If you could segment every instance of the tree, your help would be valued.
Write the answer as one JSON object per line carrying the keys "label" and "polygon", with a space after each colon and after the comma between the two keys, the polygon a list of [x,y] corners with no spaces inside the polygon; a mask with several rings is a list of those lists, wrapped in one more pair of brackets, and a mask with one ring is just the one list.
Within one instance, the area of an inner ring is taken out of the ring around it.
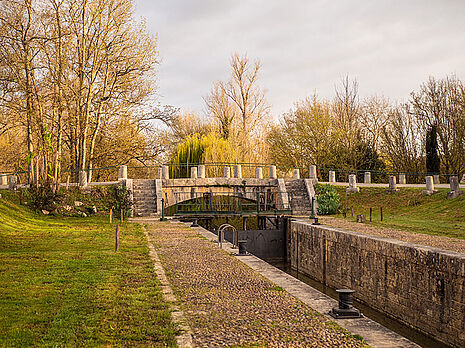
{"label": "tree", "polygon": [[427,173],[432,174],[439,174],[440,170],[440,161],[438,153],[438,148],[437,135],[436,126],[433,125],[428,131],[426,137],[425,149],[426,151],[426,169]]}

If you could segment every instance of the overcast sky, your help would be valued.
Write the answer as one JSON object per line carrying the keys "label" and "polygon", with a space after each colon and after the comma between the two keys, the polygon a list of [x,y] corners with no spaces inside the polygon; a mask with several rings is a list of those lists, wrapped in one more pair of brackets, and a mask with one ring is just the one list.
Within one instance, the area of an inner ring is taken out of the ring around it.
{"label": "overcast sky", "polygon": [[232,53],[247,54],[250,59],[260,59],[262,66],[259,84],[266,92],[266,96],[275,117],[289,110],[296,101],[316,93],[323,98],[333,98],[335,85],[346,75],[358,79],[360,96],[383,95],[394,101],[407,99],[410,93],[430,76],[443,77],[447,74],[454,74],[461,79],[465,79],[465,0],[459,0],[388,0],[382,1],[362,0],[135,0],[137,17],[144,17],[151,32],[157,35],[161,61],[158,71],[160,103],[179,107],[184,111],[203,113],[205,109],[203,100],[216,80],[227,80],[230,75],[229,59]]}

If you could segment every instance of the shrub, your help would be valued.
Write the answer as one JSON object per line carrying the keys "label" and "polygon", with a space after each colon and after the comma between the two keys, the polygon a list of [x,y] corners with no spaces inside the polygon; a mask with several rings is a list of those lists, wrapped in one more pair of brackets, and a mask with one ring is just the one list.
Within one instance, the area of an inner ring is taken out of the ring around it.
{"label": "shrub", "polygon": [[334,187],[328,184],[324,185],[320,185],[316,184],[315,189],[317,194],[318,214],[323,215],[328,215],[335,214],[338,212],[340,205],[340,199],[338,194]]}
{"label": "shrub", "polygon": [[27,200],[29,206],[34,209],[39,211],[42,210],[54,211],[57,207],[57,202],[60,200],[61,196],[53,191],[49,185],[44,185],[37,187],[33,186],[25,191],[25,197]]}
{"label": "shrub", "polygon": [[119,216],[122,208],[123,211],[123,216],[126,217],[130,216],[132,208],[132,204],[130,201],[130,192],[125,186],[121,186],[117,185],[119,186],[114,186],[109,189],[109,195],[110,193],[109,202],[115,213],[115,216]]}

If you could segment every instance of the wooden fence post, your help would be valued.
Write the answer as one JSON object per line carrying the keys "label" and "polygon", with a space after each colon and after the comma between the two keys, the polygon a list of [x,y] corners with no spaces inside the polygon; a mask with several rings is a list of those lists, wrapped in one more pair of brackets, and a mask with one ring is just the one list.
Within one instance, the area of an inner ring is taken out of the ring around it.
{"label": "wooden fence post", "polygon": [[118,225],[116,225],[115,240],[115,252],[117,252],[119,248],[119,238],[120,226]]}

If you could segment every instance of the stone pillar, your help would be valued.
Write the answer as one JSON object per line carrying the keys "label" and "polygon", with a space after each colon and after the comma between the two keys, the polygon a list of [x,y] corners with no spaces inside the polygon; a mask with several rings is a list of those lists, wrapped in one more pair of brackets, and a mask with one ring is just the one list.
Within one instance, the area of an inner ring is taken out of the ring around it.
{"label": "stone pillar", "polygon": [[364,175],[364,184],[371,184],[371,172],[365,172]]}
{"label": "stone pillar", "polygon": [[435,174],[434,176],[433,174],[433,180],[435,185],[438,184],[440,184],[440,178],[439,174]]}
{"label": "stone pillar", "polygon": [[422,191],[422,194],[426,195],[430,195],[435,193],[438,191],[434,189],[434,185],[433,176],[426,176],[425,181],[426,179],[426,190]]}
{"label": "stone pillar", "polygon": [[82,187],[86,187],[88,183],[87,182],[87,172],[85,171],[79,171],[79,186]]}
{"label": "stone pillar", "polygon": [[263,171],[261,167],[257,167],[256,170],[256,178],[259,179],[263,179]]}
{"label": "stone pillar", "polygon": [[191,167],[191,171],[190,176],[192,179],[196,179],[198,176],[198,168],[196,167]]}
{"label": "stone pillar", "polygon": [[396,176],[391,175],[390,177],[389,175],[389,187],[387,191],[388,193],[392,193],[397,192],[397,189]]}
{"label": "stone pillar", "polygon": [[11,191],[15,191],[17,188],[18,179],[16,175],[10,175],[8,178],[8,189]]}
{"label": "stone pillar", "polygon": [[229,167],[224,167],[224,177],[226,178],[230,178],[231,176],[231,168]]}
{"label": "stone pillar", "polygon": [[158,168],[157,169],[157,179],[162,179],[162,168],[160,167]]}
{"label": "stone pillar", "polygon": [[169,179],[169,167],[167,166],[162,166],[162,179]]}
{"label": "stone pillar", "polygon": [[198,178],[205,178],[206,176],[206,172],[205,165],[199,165],[198,168]]}
{"label": "stone pillar", "polygon": [[293,169],[293,179],[300,179],[300,173],[299,169]]}
{"label": "stone pillar", "polygon": [[6,175],[1,175],[0,178],[0,185],[8,185],[8,176]]}
{"label": "stone pillar", "polygon": [[237,178],[242,178],[242,170],[241,165],[234,165],[234,177]]}
{"label": "stone pillar", "polygon": [[456,198],[464,193],[464,191],[461,191],[460,188],[459,183],[458,176],[451,176],[449,180],[450,182],[450,189],[451,191],[447,194],[447,198],[450,199]]}
{"label": "stone pillar", "polygon": [[404,173],[400,173],[402,174],[399,174],[399,184],[406,184],[406,175]]}
{"label": "stone pillar", "polygon": [[335,171],[329,171],[329,180],[328,178],[329,183],[334,183],[336,182],[336,178]]}
{"label": "stone pillar", "polygon": [[310,165],[309,168],[309,178],[312,179],[316,179],[314,180],[318,181],[317,173],[317,169],[316,165]]}
{"label": "stone pillar", "polygon": [[123,180],[127,179],[127,166],[125,165],[121,165],[119,169],[118,176],[118,180]]}
{"label": "stone pillar", "polygon": [[269,167],[269,178],[272,179],[277,179],[277,174],[276,167],[277,166],[273,165]]}
{"label": "stone pillar", "polygon": [[359,192],[360,189],[357,187],[356,174],[350,174],[349,177],[349,187],[346,188],[346,192],[349,193],[355,193]]}

